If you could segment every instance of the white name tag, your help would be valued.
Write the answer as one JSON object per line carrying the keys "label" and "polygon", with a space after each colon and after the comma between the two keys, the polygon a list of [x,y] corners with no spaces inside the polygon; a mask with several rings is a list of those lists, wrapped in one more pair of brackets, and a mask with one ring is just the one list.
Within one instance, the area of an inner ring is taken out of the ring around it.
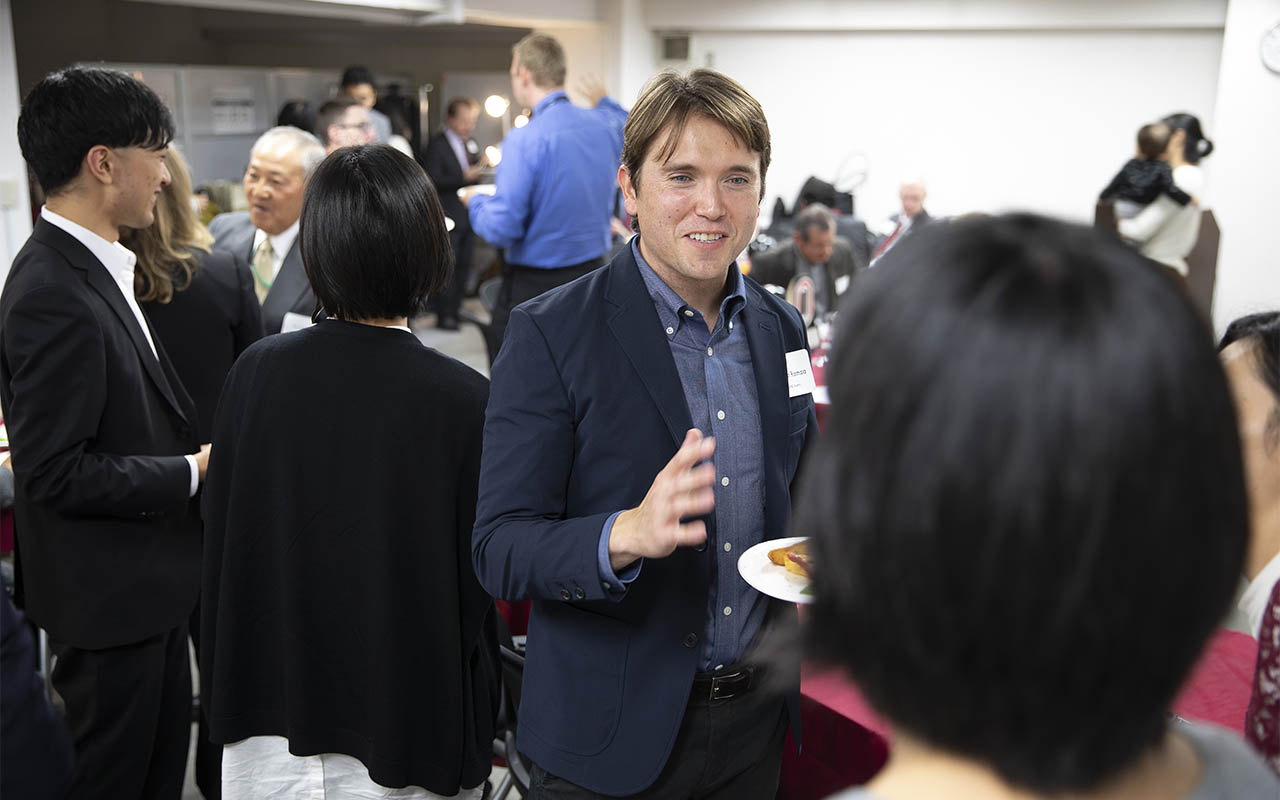
{"label": "white name tag", "polygon": [[789,398],[812,393],[816,387],[811,368],[810,356],[807,350],[801,349],[786,353],[786,363],[789,391]]}
{"label": "white name tag", "polygon": [[305,315],[294,312],[287,312],[283,315],[281,332],[285,333],[303,329],[313,325],[311,318]]}
{"label": "white name tag", "polygon": [[843,294],[848,288],[850,283],[851,277],[847,275],[836,278],[834,285],[835,290],[837,295]]}

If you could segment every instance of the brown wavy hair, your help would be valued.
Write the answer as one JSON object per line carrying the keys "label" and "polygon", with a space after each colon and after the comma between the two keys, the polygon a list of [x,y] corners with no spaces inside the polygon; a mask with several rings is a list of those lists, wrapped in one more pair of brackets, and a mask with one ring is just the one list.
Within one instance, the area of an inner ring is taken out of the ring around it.
{"label": "brown wavy hair", "polygon": [[172,145],[166,152],[165,161],[171,180],[158,197],[153,225],[143,229],[122,228],[121,243],[135,253],[137,260],[134,277],[134,291],[139,302],[157,301],[163,304],[171,301],[174,293],[188,288],[200,262],[199,251],[209,252],[213,237],[197,217],[191,203],[192,186],[188,164]]}

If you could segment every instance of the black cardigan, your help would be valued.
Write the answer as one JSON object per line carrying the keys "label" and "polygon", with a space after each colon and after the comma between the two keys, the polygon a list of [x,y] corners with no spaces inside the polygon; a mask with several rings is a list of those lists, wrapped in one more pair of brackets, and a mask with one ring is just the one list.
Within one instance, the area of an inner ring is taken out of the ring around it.
{"label": "black cardigan", "polygon": [[488,774],[500,682],[493,604],[475,579],[469,556],[488,381],[469,368],[422,345],[409,332],[324,320],[311,329],[266,338],[249,348],[233,366],[218,407],[203,505],[205,523],[201,661],[202,696],[208,704],[211,740],[226,744],[255,735],[285,735],[294,754],[343,753],[362,760],[374,781],[387,787],[420,786],[445,796],[481,783]]}

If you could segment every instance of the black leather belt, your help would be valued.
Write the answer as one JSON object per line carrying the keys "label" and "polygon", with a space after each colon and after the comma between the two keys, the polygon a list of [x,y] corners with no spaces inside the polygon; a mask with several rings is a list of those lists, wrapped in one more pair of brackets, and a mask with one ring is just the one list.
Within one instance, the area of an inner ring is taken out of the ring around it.
{"label": "black leather belt", "polygon": [[713,701],[729,699],[747,693],[759,685],[763,672],[760,666],[745,665],[721,672],[708,674],[696,674],[692,685],[691,696],[695,698],[702,698]]}

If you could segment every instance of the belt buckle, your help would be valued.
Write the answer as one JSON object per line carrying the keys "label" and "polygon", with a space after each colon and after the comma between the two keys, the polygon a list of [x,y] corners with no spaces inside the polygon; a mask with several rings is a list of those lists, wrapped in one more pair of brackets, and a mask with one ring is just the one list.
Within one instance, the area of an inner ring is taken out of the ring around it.
{"label": "belt buckle", "polygon": [[730,699],[747,690],[750,686],[751,670],[747,667],[725,675],[717,676],[712,676],[709,694],[709,701]]}

